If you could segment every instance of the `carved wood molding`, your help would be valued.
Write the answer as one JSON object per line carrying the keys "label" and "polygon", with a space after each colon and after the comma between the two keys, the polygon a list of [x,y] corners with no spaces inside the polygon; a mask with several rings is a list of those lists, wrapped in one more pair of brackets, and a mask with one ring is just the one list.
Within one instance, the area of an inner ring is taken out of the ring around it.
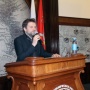
{"label": "carved wood molding", "polygon": [[90,28],[90,19],[80,18],[67,17],[60,16],[59,15],[58,20],[59,25],[65,25],[78,26],[89,26]]}

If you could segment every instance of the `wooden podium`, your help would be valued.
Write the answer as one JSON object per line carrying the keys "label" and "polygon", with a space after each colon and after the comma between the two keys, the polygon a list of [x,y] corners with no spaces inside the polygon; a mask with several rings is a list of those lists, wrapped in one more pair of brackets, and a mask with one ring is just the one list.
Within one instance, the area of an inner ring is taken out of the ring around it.
{"label": "wooden podium", "polygon": [[83,70],[85,66],[85,56],[81,54],[76,54],[78,55],[74,55],[70,57],[53,58],[44,58],[40,57],[34,58],[36,57],[31,58],[29,57],[24,60],[20,62],[17,62],[9,63],[5,65],[6,69],[7,73],[8,71],[8,75],[7,77],[12,79],[13,84],[12,85],[12,90],[84,90],[83,86],[80,79],[80,73],[84,72],[84,70]]}

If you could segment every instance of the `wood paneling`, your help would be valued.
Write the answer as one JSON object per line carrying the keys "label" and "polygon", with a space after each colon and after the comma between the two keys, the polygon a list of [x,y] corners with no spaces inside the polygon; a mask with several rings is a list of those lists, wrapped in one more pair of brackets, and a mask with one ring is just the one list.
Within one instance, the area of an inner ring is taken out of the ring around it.
{"label": "wood paneling", "polygon": [[58,24],[60,25],[64,25],[77,26],[90,26],[90,19],[79,18],[67,17],[59,16],[58,19]]}
{"label": "wood paneling", "polygon": [[43,0],[44,9],[44,13],[45,27],[45,35],[46,41],[47,51],[54,53],[59,53],[59,33],[58,18],[58,0]]}

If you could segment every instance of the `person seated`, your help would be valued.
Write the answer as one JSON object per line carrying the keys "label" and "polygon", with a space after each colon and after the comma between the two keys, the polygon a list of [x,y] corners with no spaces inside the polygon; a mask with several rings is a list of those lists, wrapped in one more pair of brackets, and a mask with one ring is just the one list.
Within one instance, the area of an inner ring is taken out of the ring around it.
{"label": "person seated", "polygon": [[24,33],[25,34],[21,35],[14,40],[14,45],[17,56],[17,61],[21,61],[25,59],[27,57],[45,57],[43,58],[50,57],[60,57],[60,55],[59,54],[55,54],[49,53],[45,51],[42,45],[42,43],[40,39],[40,36],[37,31],[37,28],[35,19],[31,19],[33,18],[29,19],[26,19],[22,24],[22,26]]}

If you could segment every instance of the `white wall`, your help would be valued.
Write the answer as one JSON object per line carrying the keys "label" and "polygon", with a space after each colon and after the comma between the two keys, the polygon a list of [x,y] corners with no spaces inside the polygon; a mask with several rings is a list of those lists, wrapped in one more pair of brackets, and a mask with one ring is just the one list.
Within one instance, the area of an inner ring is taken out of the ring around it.
{"label": "white wall", "polygon": [[[66,51],[69,46],[71,52],[72,38],[72,37],[76,37],[77,38],[77,42],[79,47],[79,49],[78,53],[81,53],[88,56],[88,59],[87,57],[86,62],[90,62],[90,27],[78,26],[71,26],[63,25],[59,25],[59,38],[60,44],[59,42],[60,48],[60,54],[64,56],[66,55]],[[82,18],[89,18],[90,20],[90,0],[58,0],[59,12],[59,16],[73,17]],[[64,38],[68,38],[69,41],[67,42],[64,41]],[[78,31],[76,34],[75,31]],[[88,41],[85,40],[88,39]]]}
{"label": "white wall", "polygon": [[90,0],[58,0],[59,12],[59,16],[63,16],[72,17],[85,18],[90,18]]}

